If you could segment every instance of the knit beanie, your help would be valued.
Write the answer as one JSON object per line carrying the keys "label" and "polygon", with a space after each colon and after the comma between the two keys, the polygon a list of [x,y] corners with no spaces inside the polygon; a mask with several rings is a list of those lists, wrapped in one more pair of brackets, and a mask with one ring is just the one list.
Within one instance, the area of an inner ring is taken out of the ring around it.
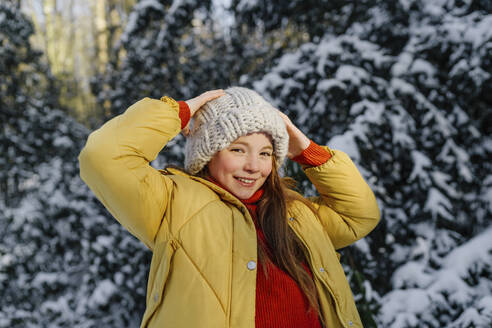
{"label": "knit beanie", "polygon": [[228,146],[239,137],[253,133],[262,132],[266,133],[272,138],[275,158],[280,169],[287,153],[289,139],[285,124],[275,108],[256,92],[250,89],[239,87],[232,87],[225,90],[225,95],[208,102],[193,116],[194,121],[185,146],[185,169],[192,174],[196,174],[210,161],[214,154]]}

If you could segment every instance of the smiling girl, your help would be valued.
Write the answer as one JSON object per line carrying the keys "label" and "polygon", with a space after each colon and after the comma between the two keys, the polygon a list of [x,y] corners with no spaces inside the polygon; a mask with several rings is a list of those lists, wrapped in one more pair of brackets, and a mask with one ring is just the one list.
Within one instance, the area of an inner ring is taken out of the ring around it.
{"label": "smiling girl", "polygon": [[[212,90],[192,99],[178,102],[168,97],[155,100],[146,98],[138,102],[91,134],[79,157],[82,178],[116,219],[153,251],[147,290],[147,307],[140,327],[245,327],[362,327],[352,294],[335,250],[351,244],[371,231],[379,221],[379,212],[374,195],[348,156],[342,152],[319,146],[308,138],[284,115],[253,90],[233,86],[226,90]],[[185,152],[185,169],[156,170],[149,165],[168,142],[181,131],[187,138]],[[286,157],[300,164],[321,196],[306,199],[290,188],[292,181],[278,175]]]}

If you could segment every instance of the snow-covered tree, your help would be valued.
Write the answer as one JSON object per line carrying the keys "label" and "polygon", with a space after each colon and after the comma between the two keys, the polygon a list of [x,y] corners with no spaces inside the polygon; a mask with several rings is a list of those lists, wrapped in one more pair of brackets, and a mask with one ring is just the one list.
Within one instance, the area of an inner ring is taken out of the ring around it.
{"label": "snow-covered tree", "polygon": [[289,1],[275,0],[268,1],[248,0],[232,0],[231,5],[231,9],[238,21],[238,25],[243,24],[260,29],[265,32],[270,32],[276,30],[283,29],[290,25],[295,28],[298,32],[306,33],[309,41],[317,41],[327,33],[342,34],[355,22],[360,22],[364,21],[368,18],[367,10],[375,5],[384,6],[398,7],[398,2],[388,1],[365,0],[361,1],[339,0],[293,0]]}
{"label": "snow-covered tree", "polygon": [[[42,144],[44,135],[47,131],[38,127],[39,119],[43,117],[41,113],[45,107],[53,107],[57,100],[56,96],[57,92],[48,71],[40,61],[41,53],[30,47],[29,38],[34,32],[32,23],[20,12],[15,4],[11,1],[0,4],[0,155],[0,190],[0,200],[4,202],[16,202],[22,194],[19,187],[24,175],[24,170],[32,168],[39,160],[36,156],[50,156],[46,154],[36,154],[36,150]],[[32,137],[28,140],[21,137],[23,133],[28,133]]]}
{"label": "snow-covered tree", "polygon": [[241,76],[255,72],[257,76],[261,76],[272,61],[288,49],[293,49],[306,40],[294,30],[284,39],[282,30],[277,30],[265,35],[265,31],[253,28],[244,22],[242,14],[237,13],[237,18],[232,17],[236,13],[210,1],[195,1],[141,0],[133,8],[123,34],[113,52],[115,55],[108,66],[106,74],[92,79],[92,88],[98,99],[99,104],[105,108],[106,118],[120,113],[132,103],[145,96],[160,98],[164,93],[179,99],[184,99],[213,88],[223,88],[240,83]]}
{"label": "snow-covered tree", "polygon": [[88,134],[86,129],[67,116],[57,103],[57,91],[47,69],[40,61],[41,53],[31,48],[29,38],[33,32],[32,24],[19,10],[18,5],[1,2],[0,7],[0,242],[0,327],[122,327],[137,326],[144,309],[146,280],[151,254],[112,219],[79,178],[77,156]]}
{"label": "snow-covered tree", "polygon": [[198,1],[142,0],[137,3],[130,14],[128,23],[121,38],[116,47],[115,54],[124,52],[124,58],[113,58],[105,75],[92,80],[93,90],[98,95],[98,102],[106,108],[108,117],[122,112],[131,104],[145,96],[160,98],[164,92],[178,98],[194,94],[212,81],[226,78],[228,72],[219,67],[207,65],[207,57],[216,55],[220,46],[215,44],[209,29],[211,24],[209,10],[211,1]]}

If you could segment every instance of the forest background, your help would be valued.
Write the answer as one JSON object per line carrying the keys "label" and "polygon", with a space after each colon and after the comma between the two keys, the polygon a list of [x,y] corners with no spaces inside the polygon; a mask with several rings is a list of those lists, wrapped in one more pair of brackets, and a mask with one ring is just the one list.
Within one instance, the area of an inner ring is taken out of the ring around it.
{"label": "forest background", "polygon": [[[492,326],[492,27],[492,2],[488,0],[294,0],[286,1],[232,0],[228,1],[192,0],[1,0],[0,11],[0,327],[137,327],[144,310],[150,251],[116,223],[79,178],[77,156],[91,131],[144,96],[156,98],[167,95],[184,100],[208,89],[239,85],[254,88],[287,114],[312,140],[348,152],[376,193],[383,220],[368,237],[342,251],[342,262],[366,327],[488,327]],[[159,168],[183,161],[183,137],[177,137],[151,165]],[[301,189],[308,194],[315,193],[298,166],[288,164],[286,173],[299,179]]]}

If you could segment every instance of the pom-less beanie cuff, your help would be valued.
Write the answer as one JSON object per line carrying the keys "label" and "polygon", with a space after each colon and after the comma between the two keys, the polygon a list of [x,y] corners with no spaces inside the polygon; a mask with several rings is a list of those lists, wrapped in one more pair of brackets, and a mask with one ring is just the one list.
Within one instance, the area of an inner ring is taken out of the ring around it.
{"label": "pom-less beanie cuff", "polygon": [[239,87],[232,87],[225,90],[225,95],[208,102],[198,111],[194,118],[193,127],[187,139],[185,150],[185,169],[193,174],[199,173],[217,152],[225,148],[238,138],[253,133],[262,132],[270,135],[272,139],[275,157],[278,167],[282,165],[288,150],[288,135],[285,124],[275,108],[256,92],[250,89]]}

